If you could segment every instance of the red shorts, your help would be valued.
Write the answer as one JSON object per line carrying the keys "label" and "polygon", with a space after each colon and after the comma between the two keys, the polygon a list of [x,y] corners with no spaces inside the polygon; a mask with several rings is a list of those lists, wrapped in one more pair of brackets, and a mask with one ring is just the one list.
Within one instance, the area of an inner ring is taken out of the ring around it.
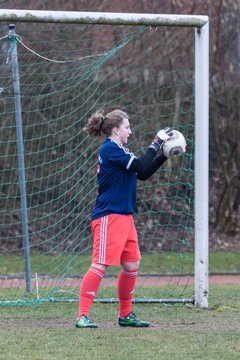
{"label": "red shorts", "polygon": [[119,266],[123,262],[134,262],[141,259],[138,242],[137,234],[132,215],[125,215],[112,214],[96,219],[91,222],[91,226],[93,235],[93,249],[92,262],[107,265]]}

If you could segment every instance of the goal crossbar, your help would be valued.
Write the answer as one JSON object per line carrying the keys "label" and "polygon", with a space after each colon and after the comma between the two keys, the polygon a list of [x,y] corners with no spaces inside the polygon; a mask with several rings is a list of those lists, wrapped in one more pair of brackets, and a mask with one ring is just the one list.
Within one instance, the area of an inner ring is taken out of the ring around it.
{"label": "goal crossbar", "polygon": [[29,22],[42,22],[51,23],[55,22],[60,23],[102,24],[119,25],[135,25],[164,26],[197,27],[203,27],[208,21],[208,17],[203,15],[187,15],[155,14],[131,13],[117,13],[91,12],[51,11],[29,10],[7,9],[0,9],[0,21]]}

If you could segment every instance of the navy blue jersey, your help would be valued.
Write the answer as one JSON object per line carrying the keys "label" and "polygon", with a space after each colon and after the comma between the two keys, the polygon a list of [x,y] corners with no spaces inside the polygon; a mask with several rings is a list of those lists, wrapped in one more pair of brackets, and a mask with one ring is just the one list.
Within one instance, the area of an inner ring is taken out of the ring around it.
{"label": "navy blue jersey", "polygon": [[102,145],[99,153],[98,164],[98,176],[99,188],[95,206],[92,213],[92,220],[110,214],[132,214],[134,210],[136,198],[137,180],[137,174],[129,170],[132,161],[137,157],[127,149],[120,143],[110,139],[106,139]]}

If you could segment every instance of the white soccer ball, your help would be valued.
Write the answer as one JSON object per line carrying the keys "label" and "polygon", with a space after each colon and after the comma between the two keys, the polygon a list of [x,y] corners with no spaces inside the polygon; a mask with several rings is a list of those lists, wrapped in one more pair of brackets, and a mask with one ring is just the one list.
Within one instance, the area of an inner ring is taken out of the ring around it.
{"label": "white soccer ball", "polygon": [[186,152],[186,148],[187,144],[185,138],[182,133],[176,130],[173,130],[173,136],[168,139],[168,140],[164,142],[163,147],[163,154],[168,158],[173,158],[181,155]]}

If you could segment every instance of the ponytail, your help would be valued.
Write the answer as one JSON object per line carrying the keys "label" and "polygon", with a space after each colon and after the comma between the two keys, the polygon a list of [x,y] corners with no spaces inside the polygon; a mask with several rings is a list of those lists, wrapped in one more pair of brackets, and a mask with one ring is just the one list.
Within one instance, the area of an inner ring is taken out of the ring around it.
{"label": "ponytail", "polygon": [[87,123],[83,130],[90,135],[96,136],[100,136],[102,131],[102,127],[105,120],[105,118],[102,111],[97,111],[89,118]]}

